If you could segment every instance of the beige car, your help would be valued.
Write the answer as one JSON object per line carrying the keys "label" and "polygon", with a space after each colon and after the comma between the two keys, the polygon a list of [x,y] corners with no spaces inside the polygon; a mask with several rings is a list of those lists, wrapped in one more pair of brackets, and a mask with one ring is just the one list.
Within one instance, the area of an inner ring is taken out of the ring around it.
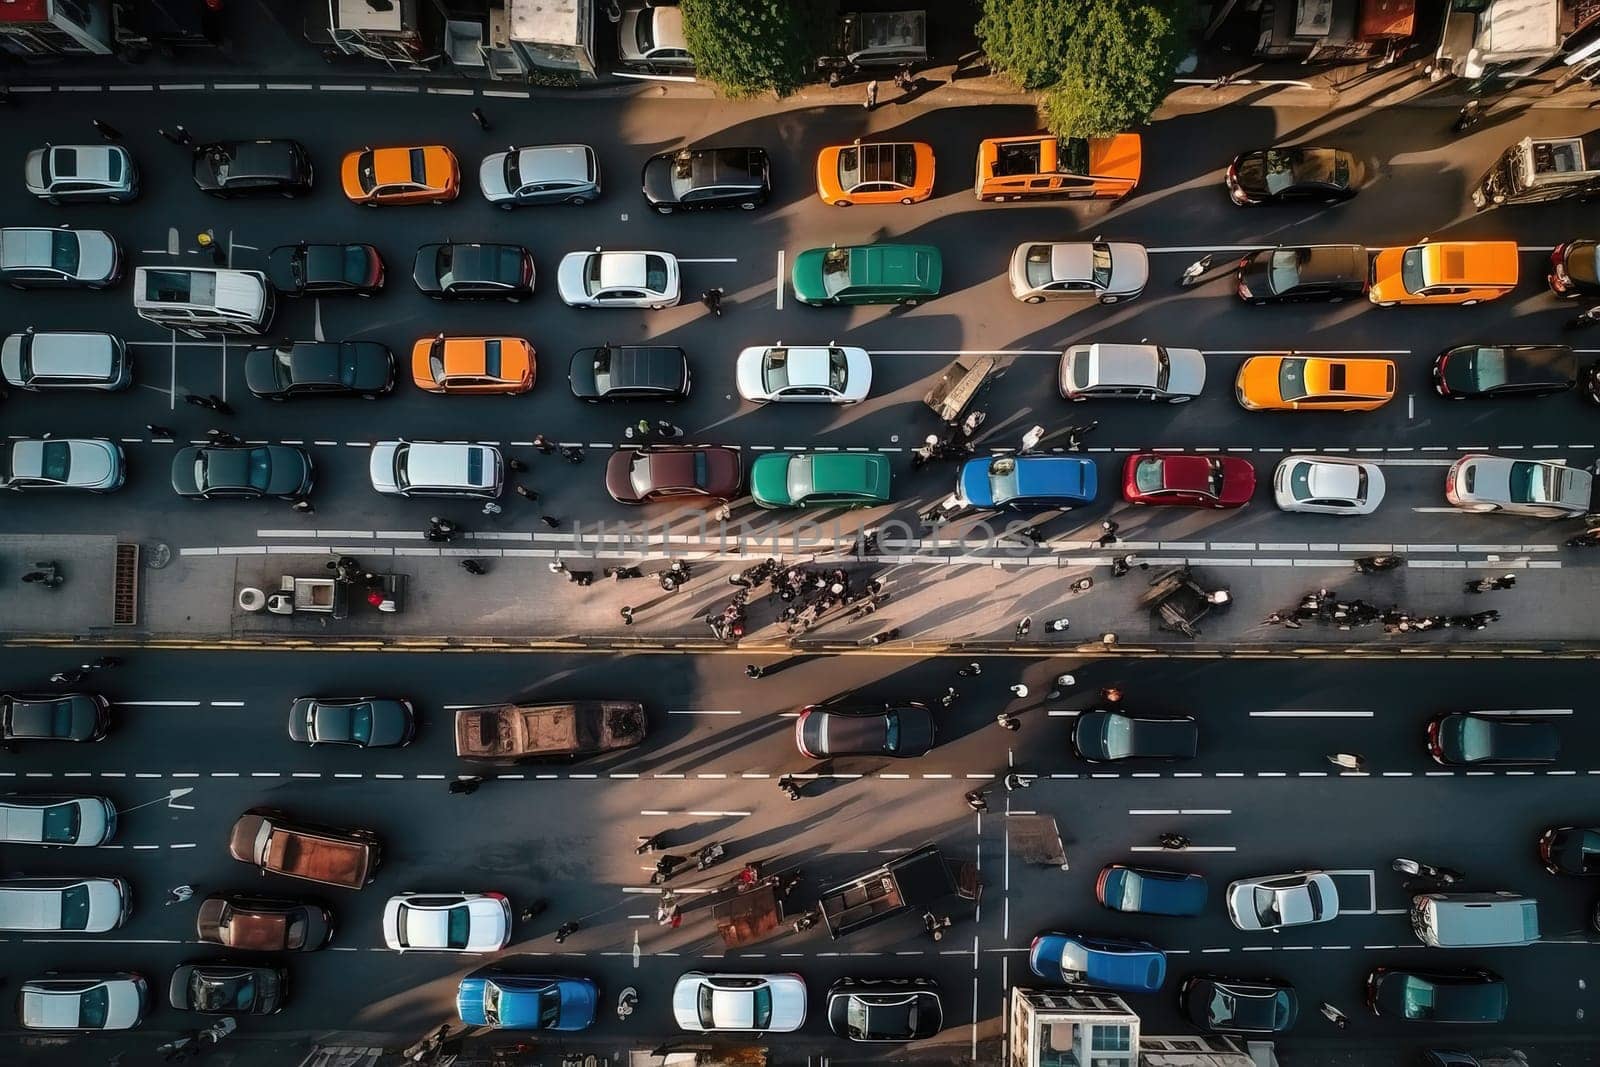
{"label": "beige car", "polygon": [[1048,300],[1092,300],[1107,304],[1133,299],[1142,293],[1148,281],[1148,256],[1145,247],[1137,243],[1105,242],[1097,239],[1091,242],[1025,243],[1016,247],[1010,262],[1009,277],[1011,290],[1015,298],[1026,303],[1038,303]]}

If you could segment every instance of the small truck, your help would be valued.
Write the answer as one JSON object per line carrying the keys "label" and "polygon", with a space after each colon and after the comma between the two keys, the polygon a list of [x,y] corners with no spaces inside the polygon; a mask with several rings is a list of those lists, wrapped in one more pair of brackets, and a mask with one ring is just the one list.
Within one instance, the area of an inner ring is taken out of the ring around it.
{"label": "small truck", "polygon": [[647,720],[642,703],[622,701],[580,701],[567,703],[486,705],[457,709],[455,726],[456,754],[463,759],[505,763],[538,758],[591,756],[639,745],[647,733]]}
{"label": "small truck", "polygon": [[293,822],[283,812],[267,808],[256,808],[246,812],[234,823],[228,847],[234,859],[254,865],[262,875],[271,873],[349,889],[359,889],[373,881],[381,858],[381,847],[375,832],[363,829],[338,829]]}

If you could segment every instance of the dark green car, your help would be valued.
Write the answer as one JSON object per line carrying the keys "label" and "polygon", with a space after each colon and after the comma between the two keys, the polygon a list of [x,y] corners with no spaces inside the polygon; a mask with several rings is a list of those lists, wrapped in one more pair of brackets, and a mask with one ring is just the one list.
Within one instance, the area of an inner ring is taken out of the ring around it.
{"label": "dark green car", "polygon": [[870,245],[808,249],[796,257],[792,271],[792,283],[797,299],[813,306],[871,304],[915,304],[939,294],[942,278],[942,261],[938,249],[927,245],[874,244]]}
{"label": "dark green car", "polygon": [[757,458],[750,468],[751,496],[758,505],[768,508],[797,507],[855,507],[886,503],[889,499],[890,469],[888,457],[877,453],[770,453]]}

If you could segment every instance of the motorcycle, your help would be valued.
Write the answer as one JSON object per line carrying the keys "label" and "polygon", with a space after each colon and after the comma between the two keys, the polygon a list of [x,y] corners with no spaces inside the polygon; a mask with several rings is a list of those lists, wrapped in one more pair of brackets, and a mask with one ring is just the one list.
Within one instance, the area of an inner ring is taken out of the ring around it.
{"label": "motorcycle", "polygon": [[638,993],[635,987],[630,986],[621,991],[617,1005],[617,1013],[619,1020],[625,1020],[630,1017],[637,1005],[638,999]]}
{"label": "motorcycle", "polygon": [[714,842],[699,850],[696,854],[695,861],[697,870],[703,871],[714,865],[725,857],[726,851],[722,843]]}
{"label": "motorcycle", "polygon": [[1447,885],[1452,885],[1464,879],[1464,874],[1449,868],[1435,866],[1406,858],[1397,858],[1390,865],[1395,872],[1417,877]]}

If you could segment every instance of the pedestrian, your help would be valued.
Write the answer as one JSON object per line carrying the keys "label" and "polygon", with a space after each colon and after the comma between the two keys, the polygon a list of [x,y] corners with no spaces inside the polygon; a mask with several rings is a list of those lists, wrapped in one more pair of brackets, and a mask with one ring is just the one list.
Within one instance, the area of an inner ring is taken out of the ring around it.
{"label": "pedestrian", "polygon": [[1482,100],[1470,99],[1459,109],[1457,117],[1451,127],[1451,132],[1455,134],[1463,133],[1482,119]]}
{"label": "pedestrian", "polygon": [[661,436],[667,439],[675,439],[683,435],[683,430],[675,425],[665,420],[657,420],[656,427]]}
{"label": "pedestrian", "polygon": [[893,81],[903,94],[910,93],[915,85],[915,80],[912,75],[912,69],[910,65],[903,65],[896,70]]}
{"label": "pedestrian", "polygon": [[170,889],[166,905],[169,906],[186,902],[194,896],[194,886],[183,884]]}
{"label": "pedestrian", "polygon": [[541,516],[541,520],[542,524],[553,530],[560,528],[561,523],[559,519],[546,514]]}
{"label": "pedestrian", "polygon": [[978,813],[985,813],[989,810],[986,798],[986,791],[973,790],[966,793],[964,798],[971,809]]}
{"label": "pedestrian", "polygon": [[1027,454],[1034,450],[1042,440],[1045,434],[1044,428],[1040,425],[1034,425],[1023,436],[1019,450],[1019,454]]}
{"label": "pedestrian", "polygon": [[224,415],[231,416],[235,414],[234,409],[221,397],[215,394],[207,394],[206,399],[211,410]]}
{"label": "pedestrian", "polygon": [[507,469],[514,473],[524,472],[528,470],[527,464],[522,460],[512,457],[507,457],[506,461]]}
{"label": "pedestrian", "polygon": [[1097,547],[1105,548],[1119,540],[1117,534],[1120,524],[1110,520],[1104,520],[1101,525],[1103,531],[1101,537],[1096,540]]}
{"label": "pedestrian", "polygon": [[764,668],[756,664],[745,664],[744,672],[747,678],[754,680],[759,679],[764,676]]}
{"label": "pedestrian", "polygon": [[1328,761],[1335,766],[1345,769],[1356,771],[1362,770],[1366,764],[1366,760],[1362,755],[1354,753],[1335,753],[1327,756]]}
{"label": "pedestrian", "polygon": [[1349,1020],[1347,1016],[1331,1003],[1323,1002],[1320,1007],[1320,1013],[1342,1031],[1349,1027]]}
{"label": "pedestrian", "polygon": [[951,707],[959,694],[954,686],[949,686],[941,698],[941,703],[943,707]]}
{"label": "pedestrian", "polygon": [[973,661],[958,670],[958,675],[962,677],[973,677],[981,675],[982,671],[981,663]]}
{"label": "pedestrian", "polygon": [[629,605],[625,605],[620,608],[619,613],[625,626],[630,626],[634,624],[634,608]]}
{"label": "pedestrian", "polygon": [[1021,699],[1026,698],[1029,694],[1029,688],[1024,684],[1019,683],[1011,685],[1010,690],[1014,697]]}
{"label": "pedestrian", "polygon": [[472,117],[482,130],[487,132],[491,129],[491,125],[482,109],[478,107],[474,107],[471,112]]}
{"label": "pedestrian", "polygon": [[570,920],[561,924],[557,929],[554,936],[554,940],[559,944],[564,942],[569,936],[577,931],[580,927],[580,923],[576,920]]}
{"label": "pedestrian", "polygon": [[537,433],[532,440],[532,445],[542,454],[547,455],[552,454],[555,450],[555,446],[551,444],[543,433]]}
{"label": "pedestrian", "polygon": [[869,640],[869,644],[876,646],[898,638],[900,635],[900,628],[896,627],[874,634]]}
{"label": "pedestrian", "polygon": [[1507,590],[1513,588],[1517,579],[1515,574],[1509,573],[1490,580],[1487,587],[1492,590]]}
{"label": "pedestrian", "polygon": [[474,776],[456,778],[448,784],[448,793],[455,795],[470,795],[476,792],[482,784],[482,778]]}
{"label": "pedestrian", "polygon": [[1016,627],[1015,636],[1019,640],[1027,636],[1031,628],[1032,623],[1031,614],[1020,620]]}
{"label": "pedestrian", "polygon": [[1109,686],[1104,688],[1100,692],[1100,696],[1103,702],[1109,706],[1116,706],[1121,704],[1123,697],[1123,692],[1118,686]]}
{"label": "pedestrian", "polygon": [[101,669],[112,669],[121,665],[123,661],[119,657],[105,656],[101,656],[90,662],[81,666],[81,670],[90,671]]}
{"label": "pedestrian", "polygon": [[153,439],[171,439],[175,438],[175,431],[170,428],[156,424],[146,424],[145,428],[149,436]]}
{"label": "pedestrian", "polygon": [[1124,576],[1131,571],[1131,564],[1134,557],[1130,554],[1125,554],[1115,557],[1112,562],[1111,577],[1116,578]]}
{"label": "pedestrian", "polygon": [[85,678],[84,672],[73,670],[55,672],[48,678],[52,684],[68,685],[80,683]]}
{"label": "pedestrian", "polygon": [[1101,639],[1102,647],[1108,649],[1114,647],[1120,639],[1116,633],[1108,631],[1102,634]]}
{"label": "pedestrian", "polygon": [[1211,266],[1213,257],[1210,253],[1186,267],[1177,284],[1182,288],[1187,288],[1197,283]]}
{"label": "pedestrian", "polygon": [[1008,712],[1000,712],[995,719],[996,723],[1004,729],[1013,732],[1019,731],[1021,726],[1020,718]]}
{"label": "pedestrian", "polygon": [[460,561],[460,567],[470,575],[481,576],[487,573],[485,568],[481,562],[476,559],[468,558]]}
{"label": "pedestrian", "polygon": [[193,135],[181,124],[175,124],[170,131],[162,128],[159,132],[167,139],[178,146],[189,146],[193,144]]}
{"label": "pedestrian", "polygon": [[1066,450],[1074,452],[1082,451],[1081,437],[1094,430],[1098,425],[1098,420],[1094,420],[1088,424],[1069,427],[1067,431],[1067,441]]}
{"label": "pedestrian", "polygon": [[550,562],[546,565],[551,574],[565,574],[570,572],[567,566],[563,561],[558,559]]}
{"label": "pedestrian", "polygon": [[718,287],[705,290],[700,294],[701,301],[710,312],[716,316],[720,317],[722,313],[721,305],[724,288]]}
{"label": "pedestrian", "polygon": [[1481,594],[1491,587],[1488,579],[1479,578],[1467,581],[1464,585],[1464,592],[1470,594]]}
{"label": "pedestrian", "polygon": [[801,795],[801,789],[793,778],[788,775],[783,775],[778,781],[779,789],[792,801],[797,801]]}
{"label": "pedestrian", "polygon": [[211,428],[206,431],[206,437],[210,443],[219,447],[236,447],[244,444],[243,440],[230,432],[217,428]]}
{"label": "pedestrian", "polygon": [[877,104],[879,89],[878,83],[875,79],[868,82],[865,88],[865,98],[863,106],[866,110],[870,111],[874,110]]}
{"label": "pedestrian", "polygon": [[294,501],[291,505],[291,509],[298,513],[308,515],[314,514],[316,509],[310,500],[305,498],[301,498]]}
{"label": "pedestrian", "polygon": [[93,127],[105,141],[114,143],[121,140],[121,135],[119,131],[113,127],[99,119],[92,119],[91,122]]}
{"label": "pedestrian", "polygon": [[566,461],[574,465],[581,464],[584,459],[584,450],[579,446],[562,446],[560,450],[563,457]]}
{"label": "pedestrian", "polygon": [[518,917],[519,921],[525,924],[531,922],[548,908],[548,901],[543,898],[539,898],[520,911]]}
{"label": "pedestrian", "polygon": [[1160,835],[1158,839],[1161,847],[1170,850],[1182,850],[1189,847],[1190,841],[1185,835],[1169,832]]}
{"label": "pedestrian", "polygon": [[1013,772],[1007,774],[1003,780],[1003,784],[1008,792],[1013,792],[1019,789],[1025,789],[1032,785],[1032,778]]}
{"label": "pedestrian", "polygon": [[516,483],[513,488],[517,495],[531,502],[536,502],[539,498],[539,494],[520,483]]}

